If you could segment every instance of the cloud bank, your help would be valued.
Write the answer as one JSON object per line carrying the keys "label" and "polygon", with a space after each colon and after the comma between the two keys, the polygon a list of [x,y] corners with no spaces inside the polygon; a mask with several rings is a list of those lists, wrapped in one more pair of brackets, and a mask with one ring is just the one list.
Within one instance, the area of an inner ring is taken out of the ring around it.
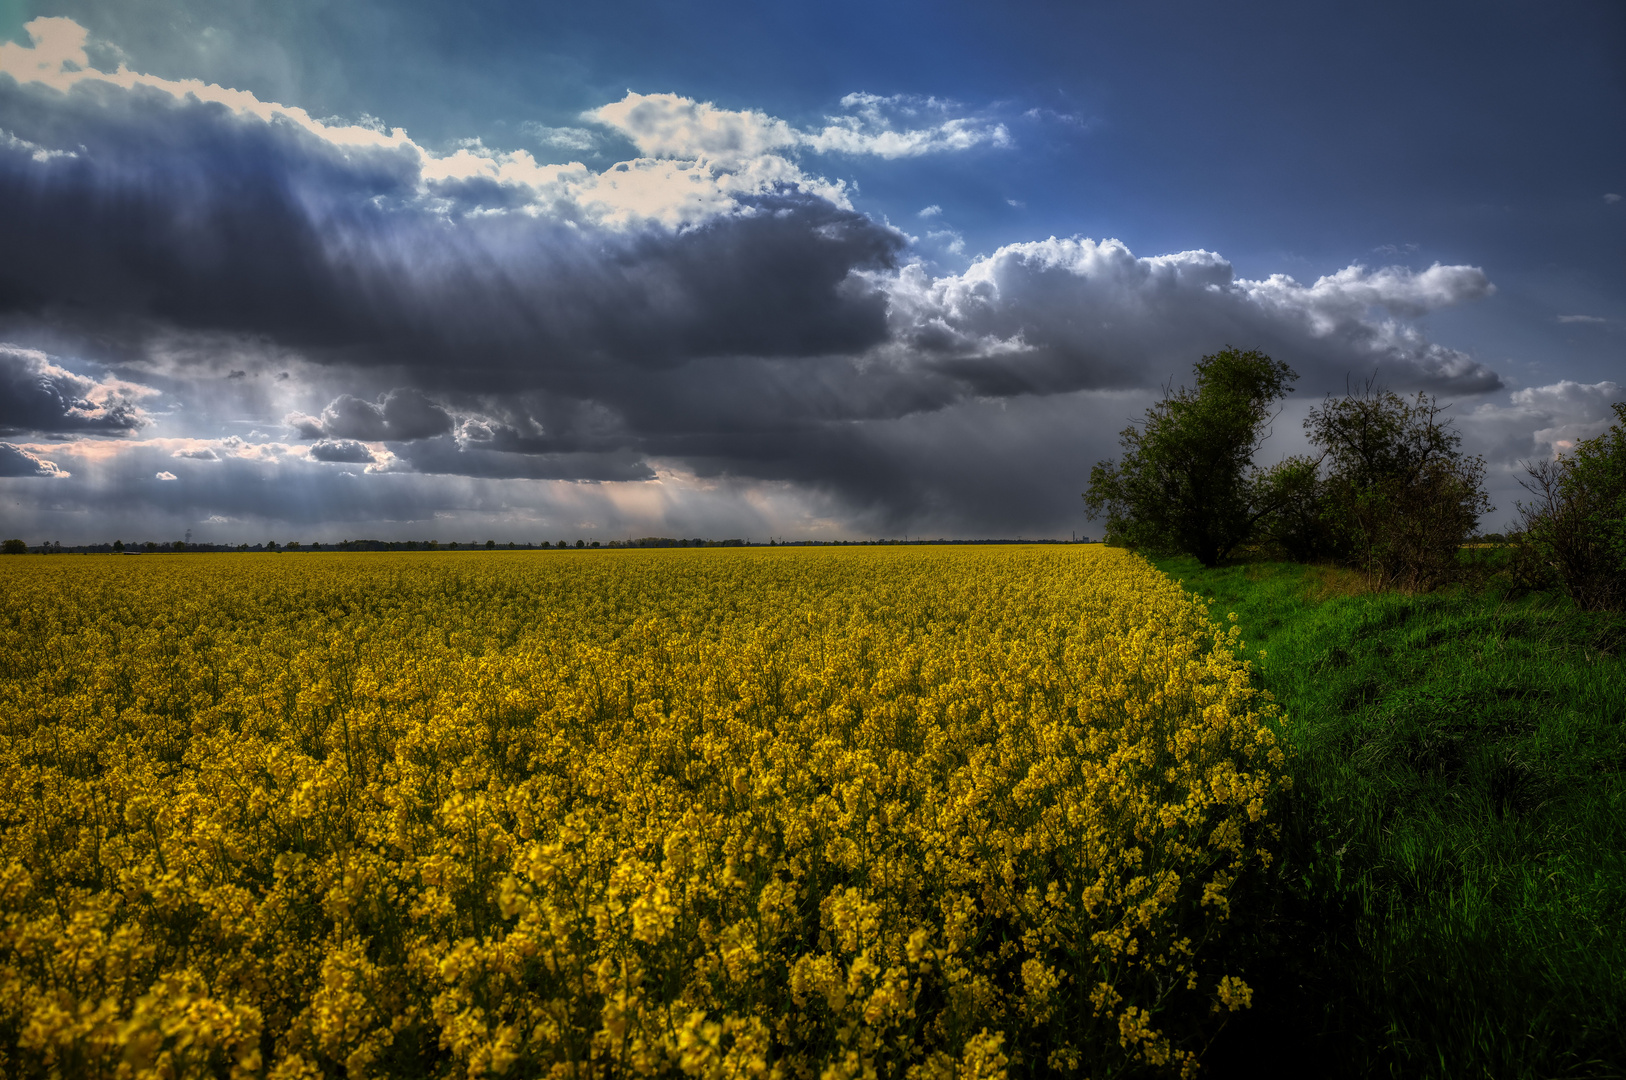
{"label": "cloud bank", "polygon": [[7,485],[70,477],[32,511],[42,521],[114,504],[161,519],[246,522],[435,521],[437,515],[512,515],[514,520],[659,528],[895,533],[924,529],[987,535],[1055,528],[1079,517],[1077,490],[1094,456],[1113,453],[1111,434],[1164,383],[1225,344],[1261,348],[1298,368],[1312,392],[1376,371],[1390,385],[1469,397],[1505,389],[1498,373],[1468,354],[1428,339],[1420,318],[1492,295],[1495,286],[1476,266],[1349,266],[1305,284],[1283,274],[1244,279],[1221,254],[1199,250],[1141,257],[1117,239],[1056,238],[1009,244],[953,268],[928,262],[904,232],[855,208],[850,183],[823,175],[858,155],[882,161],[1008,150],[1012,135],[999,119],[937,99],[850,94],[822,125],[800,127],[760,111],[632,90],[565,129],[529,124],[526,137],[566,151],[629,145],[636,155],[604,167],[540,163],[527,151],[466,143],[437,152],[382,124],[348,125],[230,88],[91,66],[85,30],[66,18],[29,22],[32,45],[0,44],[0,229],[10,248],[0,267],[1,418]]}

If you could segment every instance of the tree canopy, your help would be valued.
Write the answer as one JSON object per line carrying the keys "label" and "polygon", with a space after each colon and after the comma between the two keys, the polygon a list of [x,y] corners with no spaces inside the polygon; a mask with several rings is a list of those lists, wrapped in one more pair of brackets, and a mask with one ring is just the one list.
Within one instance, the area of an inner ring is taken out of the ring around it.
{"label": "tree canopy", "polygon": [[1296,374],[1289,366],[1255,350],[1227,348],[1196,361],[1194,387],[1166,391],[1164,399],[1148,409],[1143,420],[1120,433],[1123,456],[1094,465],[1084,497],[1092,515],[1107,515],[1107,541],[1154,551],[1189,553],[1213,567],[1251,536],[1259,519],[1270,509],[1259,500],[1262,492],[1253,461]]}

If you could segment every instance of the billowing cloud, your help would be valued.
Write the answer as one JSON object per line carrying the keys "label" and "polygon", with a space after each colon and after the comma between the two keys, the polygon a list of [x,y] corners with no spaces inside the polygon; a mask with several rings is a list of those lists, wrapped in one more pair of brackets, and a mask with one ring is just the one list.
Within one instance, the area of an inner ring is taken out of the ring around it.
{"label": "billowing cloud", "polygon": [[66,19],[31,21],[32,46],[0,45],[0,236],[0,330],[99,343],[128,366],[108,368],[165,388],[161,417],[141,411],[147,385],[75,373],[45,352],[0,348],[0,433],[126,436],[17,451],[73,469],[54,506],[112,505],[234,521],[425,521],[440,513],[543,515],[550,522],[602,519],[701,535],[699,507],[720,523],[998,534],[1071,519],[1080,478],[1157,386],[1224,344],[1262,348],[1300,370],[1311,393],[1375,371],[1390,385],[1469,396],[1499,389],[1500,378],[1472,356],[1428,340],[1419,318],[1493,293],[1479,267],[1348,267],[1305,284],[1282,274],[1249,280],[1213,251],[1138,256],[1117,240],[1056,239],[1010,244],[950,271],[924,260],[962,251],[958,232],[935,230],[922,243],[854,208],[849,184],[817,174],[860,155],[880,161],[1003,148],[1010,136],[996,120],[938,99],[850,94],[839,113],[812,127],[670,94],[633,94],[588,113],[581,128],[525,127],[527,137],[566,151],[632,145],[638,156],[606,167],[547,163],[471,140],[438,154],[379,122],[351,125],[216,85],[90,67],[84,31]]}
{"label": "billowing cloud", "polygon": [[410,388],[399,388],[382,395],[375,401],[363,400],[347,394],[335,398],[317,418],[296,413],[286,418],[285,422],[296,430],[301,437],[377,441],[408,441],[426,438],[449,432],[453,424],[451,416],[421,392]]}
{"label": "billowing cloud", "polygon": [[[8,238],[8,258],[0,270],[0,310],[54,316],[71,307],[78,319],[268,336],[321,362],[403,364],[494,389],[512,385],[518,371],[535,383],[585,363],[648,366],[706,354],[805,355],[862,348],[885,335],[884,300],[853,272],[891,266],[904,242],[902,235],[847,208],[836,190],[761,158],[721,171],[692,162],[646,159],[616,165],[588,183],[583,166],[548,167],[550,180],[517,158],[461,150],[436,158],[403,137],[364,128],[330,128],[298,111],[221,89],[83,69],[21,84],[0,78],[0,113],[34,145],[72,145],[75,156],[45,159],[0,148],[0,229]],[[16,60],[31,51],[12,45],[3,69],[26,78],[41,66]],[[45,51],[61,20],[29,23]]]}
{"label": "billowing cloud", "polygon": [[1587,384],[1564,379],[1556,383],[1513,391],[1506,406],[1489,401],[1464,412],[1461,425],[1492,462],[1513,467],[1523,460],[1549,457],[1571,450],[1578,441],[1602,434],[1616,418],[1610,404],[1626,399],[1626,388],[1610,380]]}
{"label": "billowing cloud", "polygon": [[55,362],[45,352],[0,342],[0,434],[61,434],[80,432],[119,435],[134,431],[149,422],[138,401],[155,393],[150,388],[114,379],[100,380],[75,373]]}
{"label": "billowing cloud", "polygon": [[375,461],[374,455],[364,443],[354,440],[324,440],[314,444],[310,450],[310,455],[313,459],[321,462],[371,464]]}
{"label": "billowing cloud", "polygon": [[65,478],[72,475],[56,466],[55,462],[41,458],[25,449],[9,443],[0,442],[0,478],[40,477],[45,478]]}
{"label": "billowing cloud", "polygon": [[1371,270],[1355,264],[1306,286],[1283,274],[1260,280],[1239,279],[1222,255],[1200,250],[1138,258],[1121,241],[1053,238],[1043,241],[1006,245],[958,274],[932,278],[919,266],[908,267],[888,284],[895,337],[916,349],[931,369],[955,377],[976,394],[1055,393],[1087,388],[1143,386],[1187,370],[1192,360],[1228,342],[1265,349],[1307,374],[1340,376],[1378,371],[1390,384],[1479,393],[1500,387],[1497,375],[1465,354],[1429,342],[1407,320],[1436,309],[1484,297],[1494,288],[1478,267],[1436,265],[1418,273],[1397,266]]}

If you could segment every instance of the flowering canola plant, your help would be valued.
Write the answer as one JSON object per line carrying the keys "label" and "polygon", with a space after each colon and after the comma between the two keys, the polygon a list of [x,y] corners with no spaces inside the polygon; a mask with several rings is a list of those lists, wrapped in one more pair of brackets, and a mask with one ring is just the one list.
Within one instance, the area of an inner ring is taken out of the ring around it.
{"label": "flowering canola plant", "polygon": [[1208,959],[1239,879],[1269,860],[1272,809],[1287,783],[1270,699],[1252,687],[1236,634],[1138,556],[1107,548],[1025,547],[260,555],[0,560],[0,1073],[68,1077],[704,1077],[909,1078],[1195,1073],[1203,1038],[1252,992]]}

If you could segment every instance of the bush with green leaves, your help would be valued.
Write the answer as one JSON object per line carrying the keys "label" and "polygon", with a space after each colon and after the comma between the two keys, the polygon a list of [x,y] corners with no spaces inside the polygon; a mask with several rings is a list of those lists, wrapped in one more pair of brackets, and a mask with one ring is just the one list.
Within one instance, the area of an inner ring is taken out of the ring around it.
{"label": "bush with green leaves", "polygon": [[1298,376],[1290,367],[1255,350],[1224,349],[1195,363],[1196,387],[1166,392],[1163,400],[1147,410],[1143,420],[1121,432],[1122,459],[1095,464],[1084,499],[1092,515],[1106,514],[1106,542],[1153,552],[1191,554],[1211,568],[1251,537],[1257,523],[1270,507],[1260,502],[1259,476],[1252,460],[1268,435],[1280,401]]}
{"label": "bush with green leaves", "polygon": [[1626,403],[1615,403],[1617,423],[1600,436],[1579,442],[1570,453],[1528,465],[1524,487],[1534,495],[1533,503],[1519,505],[1523,541],[1518,551],[1517,570],[1526,585],[1560,587],[1584,610],[1620,610],[1626,607]]}
{"label": "bush with green leaves", "polygon": [[1325,475],[1319,494],[1328,549],[1368,576],[1376,587],[1424,592],[1453,580],[1459,572],[1458,548],[1476,531],[1479,517],[1493,509],[1484,488],[1485,460],[1461,452],[1461,435],[1443,414],[1448,407],[1423,391],[1408,399],[1368,381],[1359,391],[1328,399],[1310,414],[1303,425],[1310,440],[1320,451]]}

